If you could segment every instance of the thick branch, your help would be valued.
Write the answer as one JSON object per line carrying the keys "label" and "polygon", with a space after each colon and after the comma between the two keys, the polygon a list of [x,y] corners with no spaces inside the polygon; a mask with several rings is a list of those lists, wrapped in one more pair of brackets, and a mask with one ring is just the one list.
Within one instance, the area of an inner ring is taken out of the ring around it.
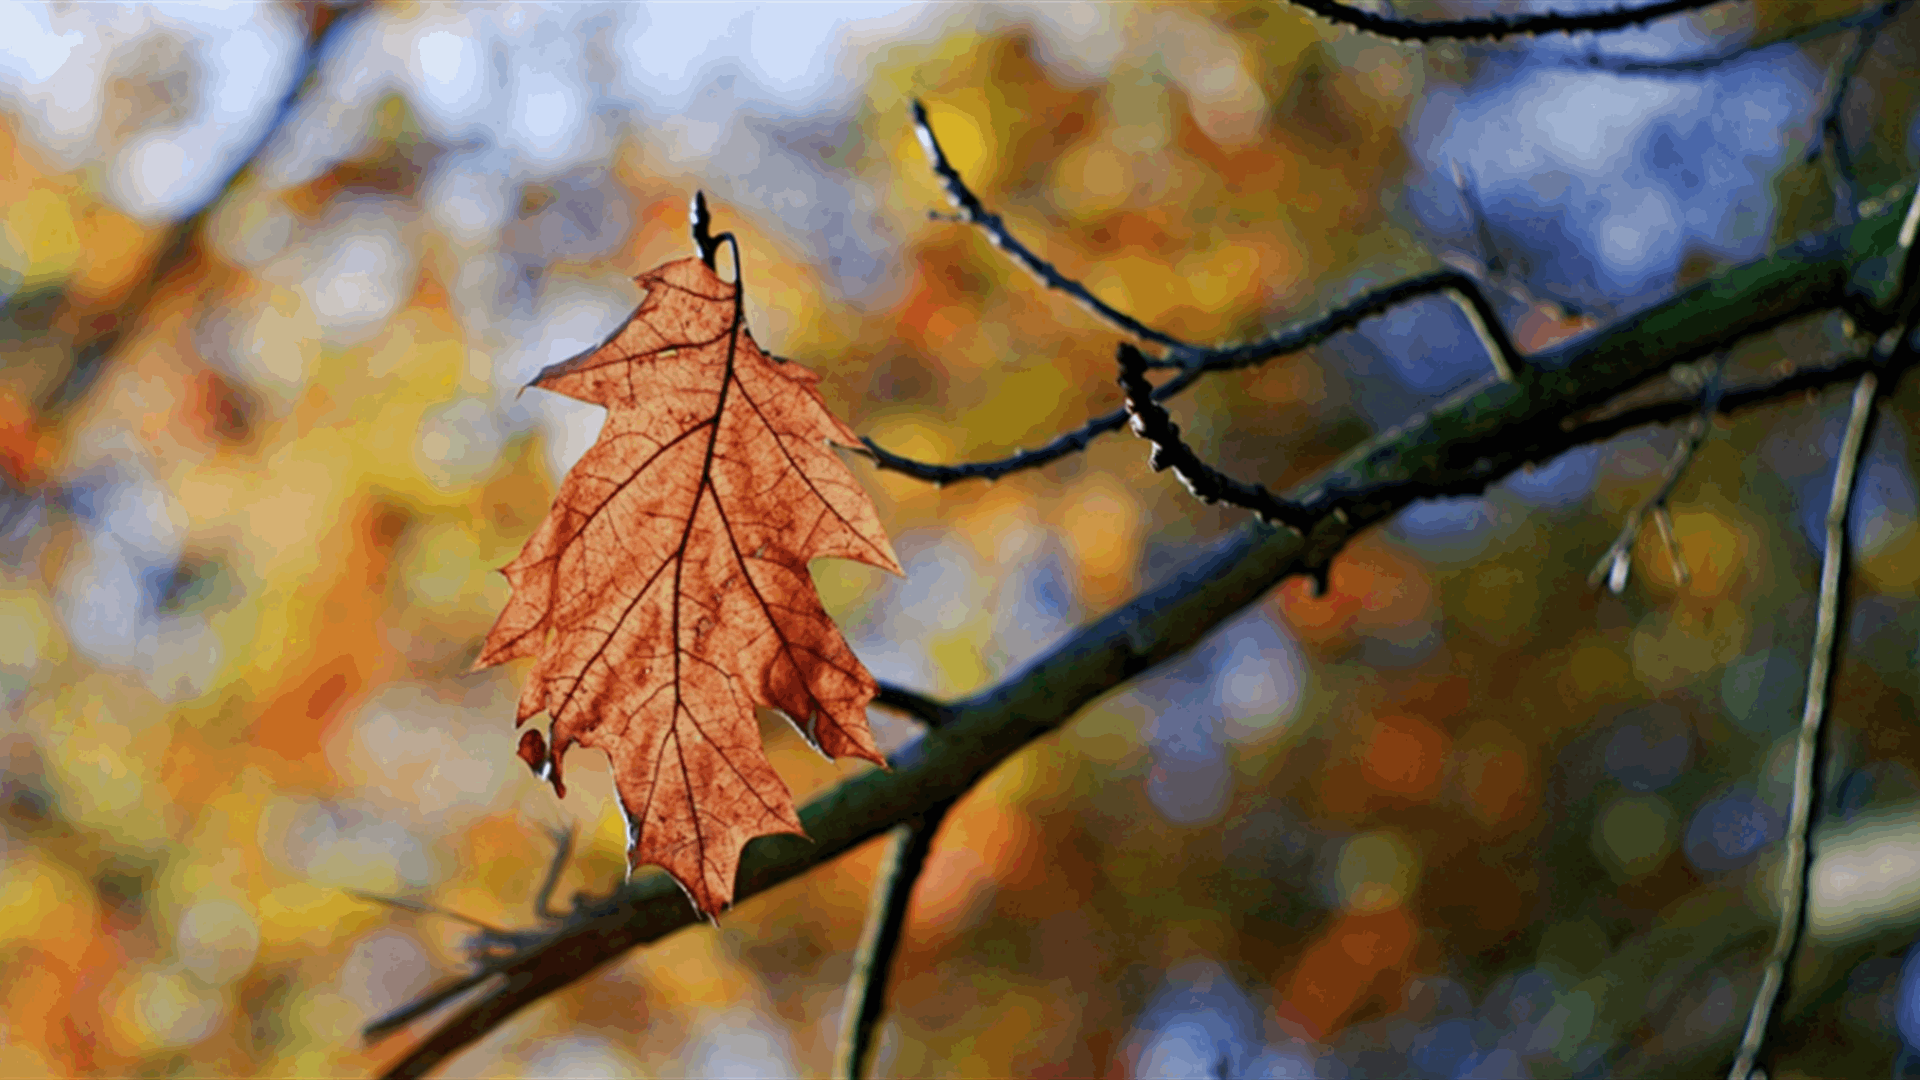
{"label": "thick branch", "polygon": [[[893,755],[891,770],[866,773],[822,793],[800,812],[808,837],[765,836],[746,849],[735,896],[755,896],[964,794],[985,774],[1025,745],[1057,729],[1090,702],[1193,646],[1221,623],[1367,526],[1383,521],[1418,498],[1477,492],[1525,463],[1549,459],[1587,440],[1562,425],[1676,363],[1697,359],[1792,320],[1849,303],[1855,274],[1894,253],[1900,218],[1884,214],[1729,271],[1639,315],[1533,358],[1532,367],[1516,383],[1485,379],[1434,410],[1355,449],[1334,466],[1286,495],[1314,513],[1317,524],[1307,537],[1250,522],[1201,555],[1171,579],[1083,628],[1001,683],[951,707],[949,722]],[[647,874],[594,904],[544,942],[465,984],[490,984],[392,1068],[389,1077],[422,1076],[527,1006],[589,975],[597,966],[697,921],[679,888],[662,874]]]}

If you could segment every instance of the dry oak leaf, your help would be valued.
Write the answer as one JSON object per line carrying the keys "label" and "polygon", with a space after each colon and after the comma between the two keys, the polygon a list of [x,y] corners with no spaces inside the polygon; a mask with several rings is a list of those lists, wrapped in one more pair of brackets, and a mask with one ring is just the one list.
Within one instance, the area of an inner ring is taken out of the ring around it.
{"label": "dry oak leaf", "polygon": [[816,388],[817,374],[761,351],[745,328],[738,290],[698,258],[669,262],[635,279],[647,294],[628,322],[596,350],[544,369],[531,385],[605,407],[609,411],[599,439],[563,480],[550,513],[505,573],[513,595],[484,642],[475,670],[529,655],[537,658],[517,706],[519,724],[544,711],[551,719],[552,746],[534,729],[522,735],[519,754],[563,796],[561,758],[575,743],[608,753],[628,828],[629,867],[656,863],[674,876],[709,917],[730,903],[741,850],[756,835],[803,832],[792,797],[762,750],[755,706],[784,712],[823,753],[884,763],[864,714],[878,687],[823,608],[807,569],[809,559],[834,556],[902,572],[871,501],[829,444],[859,446],[855,432],[828,411]]}

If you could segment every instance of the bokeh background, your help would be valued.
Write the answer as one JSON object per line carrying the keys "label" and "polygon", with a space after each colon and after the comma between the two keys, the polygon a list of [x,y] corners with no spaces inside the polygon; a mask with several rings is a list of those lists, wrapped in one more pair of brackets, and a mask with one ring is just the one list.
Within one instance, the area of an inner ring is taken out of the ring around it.
{"label": "bokeh background", "polygon": [[[513,756],[517,668],[465,671],[507,593],[500,575],[601,423],[594,408],[519,387],[542,366],[601,340],[638,301],[630,276],[687,251],[686,202],[700,188],[743,242],[751,327],[766,346],[815,369],[835,411],[894,451],[946,462],[1029,447],[1118,405],[1110,332],[951,222],[907,120],[918,95],[960,171],[1043,255],[1143,320],[1201,341],[1242,339],[1447,260],[1486,271],[1522,348],[1545,347],[1834,219],[1829,160],[1809,161],[1853,34],[1796,32],[1874,5],[1766,0],[1607,35],[1412,50],[1343,32],[1276,4],[668,4],[0,6],[0,492],[0,824],[0,1076],[353,1076],[378,1069],[425,1029],[366,1048],[357,1029],[464,964],[465,926],[356,900],[349,888],[409,896],[501,925],[524,926],[558,827],[581,830],[560,894],[609,888],[623,873],[622,831],[603,760],[582,753],[562,803]],[[877,1056],[879,1075],[993,1077],[1545,1077],[1711,1073],[1744,1017],[1772,916],[1769,887],[1807,658],[1823,509],[1845,404],[1838,390],[1718,423],[1672,499],[1684,583],[1648,531],[1620,596],[1585,584],[1630,507],[1654,489],[1678,432],[1639,430],[1463,498],[1418,504],[1338,558],[1324,599],[1293,580],[1179,661],[1115,693],[990,776],[950,817],[918,891]],[[1197,505],[1125,434],[1059,464],[997,483],[933,488],[855,462],[897,543],[905,578],[824,562],[814,574],[860,655],[882,678],[943,697],[979,689],[1170,570],[1241,515]],[[1920,924],[1920,598],[1909,384],[1887,403],[1856,499],[1857,580],[1837,689],[1814,932],[1780,1076],[1886,1074],[1920,1033],[1920,974],[1903,960]],[[515,1019],[448,1067],[457,1076],[806,1076],[826,1073],[879,844],[617,962]],[[1412,304],[1305,353],[1201,385],[1175,411],[1210,458],[1281,489],[1487,370],[1467,325],[1439,300]],[[1866,194],[1920,168],[1916,15],[1894,4],[1838,115]],[[1837,321],[1821,317],[1740,346],[1727,361],[1734,381],[1844,350]],[[769,721],[775,763],[802,798],[848,774]],[[278,115],[317,20],[338,20],[307,95]],[[912,738],[910,722],[875,710],[885,746]]]}

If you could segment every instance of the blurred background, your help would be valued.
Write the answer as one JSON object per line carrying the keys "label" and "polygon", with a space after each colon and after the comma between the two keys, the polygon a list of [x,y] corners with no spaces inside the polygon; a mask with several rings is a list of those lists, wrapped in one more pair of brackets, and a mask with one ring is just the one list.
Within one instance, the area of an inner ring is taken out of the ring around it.
{"label": "blurred background", "polygon": [[[1268,4],[0,5],[0,756],[0,1076],[355,1076],[379,1069],[427,1028],[366,1048],[357,1029],[463,965],[466,927],[357,900],[349,888],[415,897],[498,925],[525,926],[558,827],[582,831],[559,895],[618,881],[624,840],[603,758],[579,754],[560,802],[513,755],[518,667],[466,673],[508,590],[500,575],[601,423],[595,408],[520,387],[541,367],[600,341],[638,302],[631,275],[688,252],[687,199],[701,188],[742,243],[753,333],[815,371],[834,411],[893,451],[942,462],[1004,455],[1117,407],[1112,333],[951,222],[907,119],[917,95],[960,172],[1042,255],[1142,320],[1201,341],[1241,340],[1446,261],[1484,272],[1522,349],[1543,348],[1834,221],[1830,132],[1843,132],[1865,196],[1920,168],[1920,17],[1901,4],[1776,1],[1727,5],[1622,33],[1407,50]],[[949,818],[917,894],[877,1055],[878,1075],[989,1077],[1542,1077],[1711,1074],[1742,1024],[1774,916],[1770,888],[1808,655],[1822,516],[1846,402],[1839,390],[1718,423],[1671,501],[1684,583],[1649,529],[1619,596],[1585,584],[1630,508],[1655,489],[1679,432],[1649,428],[1565,456],[1471,498],[1419,503],[1336,559],[1325,598],[1293,580],[1182,659],[1113,694],[991,775]],[[1043,471],[937,490],[854,460],[908,573],[816,563],[828,605],[878,676],[943,698],[978,690],[1168,572],[1243,515],[1198,505],[1124,433]],[[1886,1074],[1920,1033],[1920,969],[1904,962],[1920,924],[1920,574],[1908,383],[1885,406],[1855,502],[1856,583],[1837,688],[1813,932],[1776,1076]],[[827,1071],[880,844],[615,963],[516,1018],[448,1067],[457,1076],[814,1076]],[[1311,351],[1200,385],[1174,411],[1198,448],[1236,473],[1283,489],[1488,369],[1466,323],[1437,299],[1411,304]],[[1727,361],[1734,382],[1844,351],[1837,320],[1820,317],[1744,344]],[[801,799],[864,766],[823,762],[781,723],[766,725],[775,762]],[[1863,28],[1876,31],[1837,112],[1833,92]],[[913,737],[910,722],[874,712],[885,747]],[[1485,13],[1488,5],[1419,4],[1419,15]]]}

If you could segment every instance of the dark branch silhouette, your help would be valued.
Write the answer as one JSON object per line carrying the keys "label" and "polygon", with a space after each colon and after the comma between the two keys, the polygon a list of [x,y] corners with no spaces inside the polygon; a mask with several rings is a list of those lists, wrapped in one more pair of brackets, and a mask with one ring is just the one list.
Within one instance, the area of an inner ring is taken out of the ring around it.
{"label": "dark branch silhouette", "polygon": [[913,121],[932,168],[963,220],[982,229],[996,247],[1006,252],[1050,288],[1067,293],[1111,325],[1125,333],[1168,349],[1170,353],[1182,355],[1196,348],[1166,333],[1147,326],[1101,301],[1081,284],[1065,276],[1012,235],[999,215],[989,212],[952,166],[932,130],[924,104],[916,98],[911,104]]}
{"label": "dark branch silhouette", "polygon": [[1248,484],[1228,476],[1206,464],[1181,437],[1179,428],[1165,408],[1154,401],[1152,385],[1145,379],[1146,359],[1131,343],[1122,343],[1118,349],[1119,381],[1124,389],[1133,432],[1153,444],[1149,464],[1156,472],[1171,469],[1184,486],[1203,503],[1223,502],[1253,511],[1264,522],[1283,525],[1303,533],[1313,524],[1313,516],[1303,508],[1278,497],[1261,484]]}
{"label": "dark branch silhouette", "polygon": [[1816,160],[1825,152],[1832,163],[1837,217],[1843,225],[1854,219],[1860,186],[1851,148],[1844,131],[1843,114],[1850,89],[1860,66],[1877,39],[1880,30],[1906,7],[1912,0],[1890,0],[1863,15],[1853,47],[1848,52],[1835,75],[1827,104],[1814,131],[1805,155],[1807,163]]}
{"label": "dark branch silhouette", "polygon": [[1664,0],[1639,6],[1619,6],[1600,11],[1575,14],[1551,13],[1444,20],[1408,19],[1377,15],[1339,0],[1287,0],[1292,4],[1330,21],[1369,34],[1398,41],[1427,42],[1454,40],[1495,40],[1510,36],[1555,33],[1597,32],[1615,30],[1736,0]]}
{"label": "dark branch silhouette", "polygon": [[[1094,297],[1084,286],[1039,257],[1010,231],[1001,217],[989,211],[950,164],[919,100],[912,102],[915,127],[931,164],[963,221],[980,227],[994,243],[1048,286],[1073,296],[1118,330],[1166,349],[1165,358],[1140,358],[1144,367],[1178,369],[1182,374],[1151,392],[1151,401],[1163,401],[1183,391],[1205,373],[1250,367],[1312,346],[1409,300],[1436,293],[1452,294],[1501,378],[1511,380],[1526,365],[1479,281],[1470,274],[1451,268],[1416,277],[1368,293],[1312,322],[1284,329],[1252,343],[1211,347],[1186,342],[1144,324]],[[1125,424],[1130,412],[1124,409],[1105,414],[1035,450],[1022,450],[1001,459],[952,465],[924,463],[887,451],[868,437],[861,440],[878,467],[940,485],[971,479],[994,479],[1047,464],[1085,449],[1093,438]],[[696,235],[701,206],[696,195]]]}
{"label": "dark branch silhouette", "polygon": [[895,838],[887,863],[882,869],[868,921],[854,959],[854,970],[849,982],[841,1035],[832,1076],[837,1080],[861,1080],[866,1074],[897,953],[904,934],[909,902],[951,803],[934,808],[925,816],[904,826]]}
{"label": "dark branch silhouette", "polygon": [[1648,76],[1695,76],[1780,46],[1803,45],[1842,33],[1870,28],[1875,31],[1910,5],[1913,0],[1891,0],[1879,7],[1816,22],[1764,40],[1735,45],[1709,54],[1673,60],[1644,60],[1589,54],[1581,56],[1564,56],[1545,61],[1553,66]]}

